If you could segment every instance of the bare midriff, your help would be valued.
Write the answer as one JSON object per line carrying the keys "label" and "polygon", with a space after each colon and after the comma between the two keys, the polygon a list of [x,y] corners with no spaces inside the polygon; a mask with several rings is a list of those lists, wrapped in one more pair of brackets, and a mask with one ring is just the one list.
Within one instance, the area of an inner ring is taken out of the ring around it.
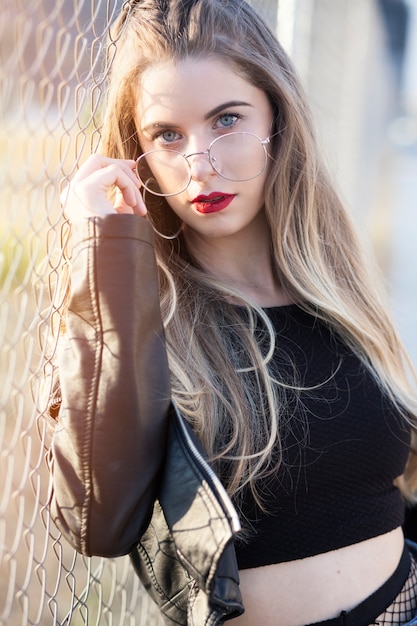
{"label": "bare midriff", "polygon": [[336,550],[303,559],[240,571],[240,583],[245,609],[244,615],[229,622],[240,626],[299,626],[337,617],[343,611],[351,610],[380,587],[394,572],[399,562],[403,550],[404,540],[402,529],[398,528],[390,532],[359,543]]}

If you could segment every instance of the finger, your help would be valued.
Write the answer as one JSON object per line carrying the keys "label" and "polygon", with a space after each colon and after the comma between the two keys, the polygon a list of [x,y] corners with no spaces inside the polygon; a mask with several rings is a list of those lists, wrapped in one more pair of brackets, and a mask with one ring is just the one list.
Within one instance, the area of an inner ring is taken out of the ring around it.
{"label": "finger", "polygon": [[[133,160],[113,159],[96,154],[89,157],[74,177],[70,184],[71,187],[76,188],[79,184],[86,183],[91,176],[92,181],[100,182],[108,185],[109,192],[113,184],[117,186],[118,172],[122,171],[131,181],[134,186],[138,191],[136,195],[136,201],[129,198],[128,202],[133,206],[142,205],[139,191],[141,184],[136,174],[136,162]],[[61,201],[64,206],[68,196],[68,188],[64,188],[61,195]],[[100,172],[104,174],[100,177]]]}
{"label": "finger", "polygon": [[[140,183],[134,173],[135,162],[103,158],[96,155],[83,169],[82,176],[74,177],[73,181],[62,192],[62,199],[66,216],[72,221],[93,216],[102,216],[116,211],[121,212],[135,212],[143,216],[146,212],[140,191]],[[114,189],[118,190],[117,201],[113,204],[110,200],[110,192]],[[90,172],[87,177],[86,172]]]}
{"label": "finger", "polygon": [[81,181],[87,178],[93,174],[101,170],[112,166],[116,166],[123,170],[131,179],[135,184],[139,182],[136,173],[136,163],[134,160],[126,159],[115,159],[98,154],[95,154],[90,156],[77,172],[73,179],[73,182]]}
{"label": "finger", "polygon": [[114,205],[115,210],[119,213],[133,213],[142,216],[146,215],[147,210],[140,193],[136,188],[132,189],[127,187],[124,189],[117,189]]}
{"label": "finger", "polygon": [[102,172],[101,182],[109,188],[116,187],[116,201],[114,205],[114,209],[121,208],[125,205],[134,209],[140,214],[146,214],[146,209],[139,189],[140,184],[137,178],[132,178],[133,173],[130,169],[128,174],[124,169],[117,166],[111,165]]}

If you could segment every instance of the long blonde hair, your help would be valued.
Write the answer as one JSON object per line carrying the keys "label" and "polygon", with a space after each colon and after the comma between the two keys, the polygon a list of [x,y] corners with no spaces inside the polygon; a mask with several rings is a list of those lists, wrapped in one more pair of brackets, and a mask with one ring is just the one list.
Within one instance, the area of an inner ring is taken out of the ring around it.
{"label": "long blonde hair", "polygon": [[[141,152],[133,114],[142,72],[150,65],[168,59],[178,62],[187,57],[215,56],[234,66],[239,73],[267,95],[274,111],[272,158],[265,190],[265,211],[271,231],[271,245],[278,279],[289,297],[330,325],[357,354],[413,426],[417,412],[417,398],[410,381],[414,374],[377,290],[373,264],[364,252],[346,211],[333,187],[319,154],[305,97],[290,61],[266,25],[244,0],[145,0],[127,2],[112,31],[107,58],[109,83],[102,130],[102,151],[110,157],[137,158]],[[188,253],[183,238],[174,240],[156,239],[156,252],[160,275],[160,294],[172,380],[172,395],[182,412],[193,424],[231,494],[236,496],[248,482],[260,502],[259,478],[276,469],[280,462],[281,424],[286,415],[286,387],[270,373],[269,363],[274,347],[274,332],[265,313],[227,285],[203,272]],[[163,198],[149,198],[148,211],[159,232],[174,233],[178,228],[177,219]],[[258,345],[256,328],[263,325],[270,342]],[[404,492],[410,494],[414,472],[410,469],[402,486]]]}

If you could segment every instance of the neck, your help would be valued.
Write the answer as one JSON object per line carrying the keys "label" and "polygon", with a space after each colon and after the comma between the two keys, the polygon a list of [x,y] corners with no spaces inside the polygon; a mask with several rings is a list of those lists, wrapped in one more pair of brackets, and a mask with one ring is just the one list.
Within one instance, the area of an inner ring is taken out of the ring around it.
{"label": "neck", "polygon": [[274,261],[272,255],[270,229],[264,217],[254,234],[253,228],[249,231],[241,231],[236,235],[220,238],[213,238],[203,237],[194,231],[185,231],[188,250],[207,273],[225,282],[258,305],[263,307],[274,306],[280,306],[292,303],[282,289],[278,279]]}

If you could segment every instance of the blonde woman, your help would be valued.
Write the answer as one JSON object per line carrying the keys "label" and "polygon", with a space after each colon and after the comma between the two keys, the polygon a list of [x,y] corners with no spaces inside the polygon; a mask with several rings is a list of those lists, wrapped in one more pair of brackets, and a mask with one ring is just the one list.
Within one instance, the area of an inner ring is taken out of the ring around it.
{"label": "blonde woman", "polygon": [[135,569],[169,623],[258,625],[271,626],[402,624],[417,622],[417,565],[415,548],[403,540],[405,499],[413,499],[412,440],[416,426],[417,402],[415,387],[410,386],[407,358],[377,290],[377,279],[319,156],[304,95],[291,63],[267,27],[244,0],[147,0],[126,3],[111,35],[108,51],[109,80],[100,155],[91,156],[64,192],[65,212],[73,227],[72,279],[50,416],[54,431],[48,459],[53,478],[51,513],[61,531],[80,553],[110,556],[130,553]]}

